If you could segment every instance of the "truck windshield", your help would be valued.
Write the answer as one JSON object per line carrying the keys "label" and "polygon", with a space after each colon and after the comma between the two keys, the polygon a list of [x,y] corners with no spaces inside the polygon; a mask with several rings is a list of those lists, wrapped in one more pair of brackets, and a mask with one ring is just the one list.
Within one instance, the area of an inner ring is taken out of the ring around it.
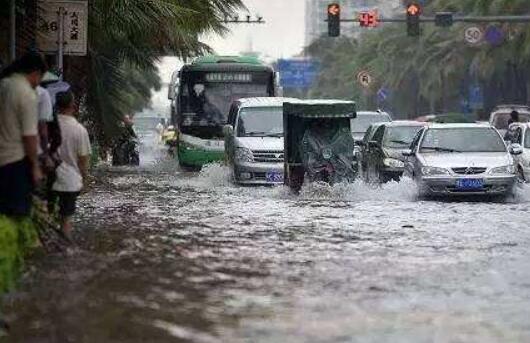
{"label": "truck windshield", "polygon": [[254,108],[245,108],[240,111],[237,123],[237,137],[283,137],[283,111],[282,107],[256,107]]}
{"label": "truck windshield", "polygon": [[486,127],[487,128],[461,128],[439,129],[429,129],[426,133],[421,144],[421,153],[433,153],[440,152],[444,153],[459,152],[506,152],[506,147],[502,139],[494,129]]}

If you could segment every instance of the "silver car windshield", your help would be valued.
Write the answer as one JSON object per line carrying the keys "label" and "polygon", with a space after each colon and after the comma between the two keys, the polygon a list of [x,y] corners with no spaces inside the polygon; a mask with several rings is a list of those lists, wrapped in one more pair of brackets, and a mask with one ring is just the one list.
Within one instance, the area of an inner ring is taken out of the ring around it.
{"label": "silver car windshield", "polygon": [[351,120],[351,131],[354,133],[365,133],[372,124],[380,122],[389,122],[391,118],[387,115],[383,114],[362,114],[364,115],[359,115],[354,119]]}
{"label": "silver car windshield", "polygon": [[422,127],[420,126],[403,126],[399,127],[391,127],[387,128],[385,135],[383,139],[383,147],[401,149],[409,147],[417,133],[419,132]]}
{"label": "silver car windshield", "polygon": [[283,107],[257,107],[255,108],[243,108],[239,114],[237,125],[237,137],[283,137]]}
{"label": "silver car windshield", "polygon": [[429,129],[425,134],[420,147],[421,153],[429,153],[440,152],[444,153],[459,152],[506,152],[506,147],[504,142],[495,130],[491,128],[452,128],[448,129]]}

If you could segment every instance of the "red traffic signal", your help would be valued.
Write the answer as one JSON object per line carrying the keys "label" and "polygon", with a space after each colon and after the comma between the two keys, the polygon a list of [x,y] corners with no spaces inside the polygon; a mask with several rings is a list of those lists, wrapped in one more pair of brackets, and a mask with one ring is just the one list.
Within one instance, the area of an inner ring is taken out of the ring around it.
{"label": "red traffic signal", "polygon": [[328,5],[328,14],[331,16],[340,16],[340,14],[341,8],[340,10],[340,5],[336,3],[333,3]]}
{"label": "red traffic signal", "polygon": [[358,17],[359,23],[361,27],[377,27],[379,24],[379,19],[378,12],[376,11],[369,11],[365,12],[360,12]]}
{"label": "red traffic signal", "polygon": [[340,36],[340,19],[341,9],[339,4],[337,3],[333,3],[329,4],[327,9],[328,17],[328,35],[331,37],[336,37]]}
{"label": "red traffic signal", "polygon": [[412,3],[407,6],[407,15],[414,16],[419,16],[421,13],[421,7],[420,5],[415,3]]}
{"label": "red traffic signal", "polygon": [[421,32],[420,27],[420,17],[422,10],[421,6],[416,3],[409,3],[406,8],[407,22],[407,32],[408,36],[412,36],[415,37],[419,36]]}

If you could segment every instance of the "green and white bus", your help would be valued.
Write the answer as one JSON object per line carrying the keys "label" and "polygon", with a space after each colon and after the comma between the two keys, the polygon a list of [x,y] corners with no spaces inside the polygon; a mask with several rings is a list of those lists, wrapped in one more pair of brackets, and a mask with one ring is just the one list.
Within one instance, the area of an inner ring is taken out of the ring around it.
{"label": "green and white bus", "polygon": [[198,58],[190,64],[184,65],[172,80],[172,86],[174,90],[172,109],[172,121],[177,129],[178,141],[177,149],[179,164],[184,167],[199,168],[205,164],[224,159],[224,151],[223,128],[227,121],[231,105],[236,99],[252,97],[269,97],[276,96],[279,88],[276,74],[273,69],[254,57],[222,56],[210,55]]}

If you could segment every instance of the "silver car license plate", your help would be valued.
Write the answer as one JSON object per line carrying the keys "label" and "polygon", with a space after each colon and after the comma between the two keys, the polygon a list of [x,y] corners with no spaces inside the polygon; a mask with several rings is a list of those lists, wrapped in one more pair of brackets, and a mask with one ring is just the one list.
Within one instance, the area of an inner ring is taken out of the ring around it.
{"label": "silver car license plate", "polygon": [[480,179],[461,179],[457,180],[456,188],[460,190],[476,190],[484,188],[484,180]]}

